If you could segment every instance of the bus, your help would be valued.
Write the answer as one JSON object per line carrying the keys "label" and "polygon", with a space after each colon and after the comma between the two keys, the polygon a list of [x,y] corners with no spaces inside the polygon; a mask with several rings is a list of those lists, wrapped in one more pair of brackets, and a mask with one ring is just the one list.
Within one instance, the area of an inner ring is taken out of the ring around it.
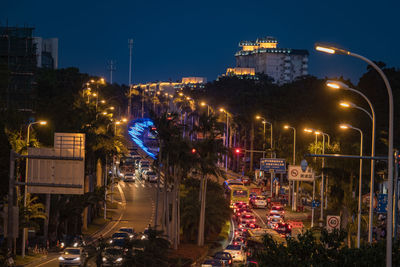
{"label": "bus", "polygon": [[230,206],[232,208],[234,208],[235,203],[244,203],[249,204],[249,189],[246,187],[242,185],[231,184],[233,185],[227,185],[227,196],[229,200]]}

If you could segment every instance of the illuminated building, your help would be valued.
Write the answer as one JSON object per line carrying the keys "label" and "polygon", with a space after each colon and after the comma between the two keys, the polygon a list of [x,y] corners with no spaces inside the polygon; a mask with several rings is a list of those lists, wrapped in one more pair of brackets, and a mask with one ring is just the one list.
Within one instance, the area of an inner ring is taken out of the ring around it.
{"label": "illuminated building", "polygon": [[236,77],[240,79],[247,79],[256,80],[260,79],[255,74],[255,69],[253,68],[242,68],[236,67],[234,68],[227,68],[226,73],[218,77],[217,80],[218,80],[223,77]]}
{"label": "illuminated building", "polygon": [[207,82],[207,81],[205,77],[183,77],[181,81],[182,82],[151,82],[143,84],[139,84],[133,85],[132,89],[138,90],[139,91],[148,90],[148,92],[161,92],[170,94],[174,94],[177,89],[180,89],[184,87],[189,87],[194,89],[197,88],[203,88],[205,83]]}
{"label": "illuminated building", "polygon": [[256,73],[263,73],[274,79],[274,83],[282,84],[294,81],[298,77],[308,74],[308,51],[301,49],[279,48],[278,45],[277,39],[270,37],[263,38],[259,38],[255,41],[243,41],[238,44],[242,49],[235,54],[236,60],[236,68],[254,68]]}

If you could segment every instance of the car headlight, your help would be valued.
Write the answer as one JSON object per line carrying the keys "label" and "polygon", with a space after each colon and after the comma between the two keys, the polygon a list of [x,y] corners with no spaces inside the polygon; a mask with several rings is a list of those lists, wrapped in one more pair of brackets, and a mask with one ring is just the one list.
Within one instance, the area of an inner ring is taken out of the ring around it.
{"label": "car headlight", "polygon": [[73,260],[80,260],[82,258],[78,257]]}
{"label": "car headlight", "polygon": [[65,244],[64,242],[61,242],[61,246],[62,248],[66,245]]}
{"label": "car headlight", "polygon": [[129,235],[130,239],[131,238],[135,237],[133,235]]}
{"label": "car headlight", "polygon": [[116,262],[121,262],[122,260],[121,256],[120,258],[118,258],[117,257]]}
{"label": "car headlight", "polygon": [[73,245],[73,247],[77,247],[78,245],[78,243],[76,241]]}
{"label": "car headlight", "polygon": [[114,242],[112,241],[111,239],[109,242],[110,244]]}
{"label": "car headlight", "polygon": [[103,262],[107,261],[107,258],[104,257],[102,258]]}
{"label": "car headlight", "polygon": [[64,257],[61,256],[57,259],[61,260],[64,260]]}

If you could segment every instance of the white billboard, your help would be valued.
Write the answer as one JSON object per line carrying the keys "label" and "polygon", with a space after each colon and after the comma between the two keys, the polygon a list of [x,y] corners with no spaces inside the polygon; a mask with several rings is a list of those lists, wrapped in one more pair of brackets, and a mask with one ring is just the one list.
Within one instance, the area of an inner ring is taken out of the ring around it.
{"label": "white billboard", "polygon": [[[84,194],[84,172],[85,138],[84,134],[56,133],[54,137],[54,148],[28,148],[28,156],[37,156],[50,157],[53,159],[28,159],[28,192],[31,193],[54,194]],[[82,160],[55,159],[58,158],[66,158],[81,158]]]}
{"label": "white billboard", "polygon": [[313,170],[309,167],[307,167],[306,171],[303,171],[301,167],[302,166],[294,165],[289,165],[288,172],[288,179],[291,180],[298,181],[302,181],[313,182],[315,178],[315,174]]}

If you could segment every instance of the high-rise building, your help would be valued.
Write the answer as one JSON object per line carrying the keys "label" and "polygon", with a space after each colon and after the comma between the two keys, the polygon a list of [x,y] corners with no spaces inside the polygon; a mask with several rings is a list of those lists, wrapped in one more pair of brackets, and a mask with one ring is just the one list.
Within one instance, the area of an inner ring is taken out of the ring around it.
{"label": "high-rise building", "polygon": [[256,73],[262,73],[267,75],[273,79],[275,83],[282,84],[294,81],[298,77],[308,74],[308,51],[303,49],[278,48],[278,42],[276,38],[272,37],[267,37],[263,38],[259,38],[255,41],[243,41],[238,44],[242,49],[235,54],[236,60],[236,67],[241,68],[254,68]]}
{"label": "high-rise building", "polygon": [[58,38],[52,38],[44,39],[41,37],[34,37],[34,42],[36,46],[37,67],[42,68],[57,69],[58,67]]}
{"label": "high-rise building", "polygon": [[1,77],[0,90],[0,109],[6,109],[11,108],[26,111],[32,111],[34,103],[33,102],[32,91],[33,77],[36,66],[36,50],[32,35],[34,28],[28,27],[18,27],[0,26],[0,73]]}

